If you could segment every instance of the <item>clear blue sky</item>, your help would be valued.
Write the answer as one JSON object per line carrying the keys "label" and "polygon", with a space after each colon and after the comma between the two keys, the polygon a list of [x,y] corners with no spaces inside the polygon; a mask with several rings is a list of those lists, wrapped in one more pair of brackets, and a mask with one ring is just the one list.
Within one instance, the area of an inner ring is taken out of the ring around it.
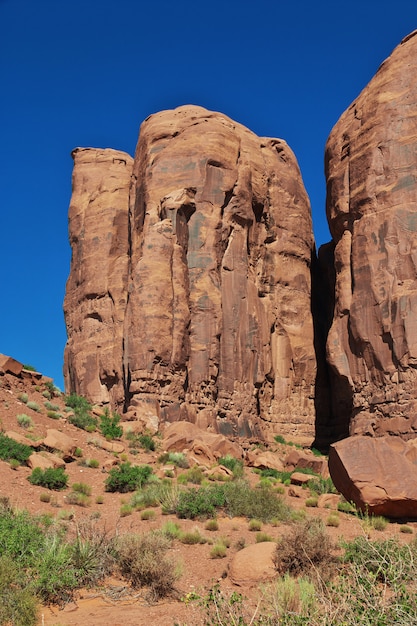
{"label": "clear blue sky", "polygon": [[222,112],[261,135],[284,138],[295,151],[312,205],[315,235],[318,246],[329,239],[325,216],[324,145],[332,126],[377,70],[380,64],[407,33],[417,28],[417,0],[333,0],[255,0],[176,0],[0,0],[0,57],[1,99],[0,203],[1,211],[0,242],[1,264],[0,351],[35,366],[62,387],[62,361],[66,338],[62,306],[71,255],[67,235],[67,214],[71,191],[72,149],[77,146],[111,147],[134,153],[140,122],[153,112],[190,103]]}

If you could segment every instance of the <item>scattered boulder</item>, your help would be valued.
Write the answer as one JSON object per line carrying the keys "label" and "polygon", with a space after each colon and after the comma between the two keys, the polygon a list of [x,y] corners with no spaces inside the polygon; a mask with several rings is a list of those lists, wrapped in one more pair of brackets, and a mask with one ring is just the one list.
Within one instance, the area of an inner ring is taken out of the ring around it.
{"label": "scattered boulder", "polygon": [[365,436],[353,436],[335,443],[330,447],[329,460],[329,468],[331,477],[336,487],[348,501],[352,501],[362,511],[391,518],[417,518],[417,469],[416,448],[413,442],[406,442],[397,437],[387,436],[378,438]]}
{"label": "scattered boulder", "polygon": [[10,373],[18,377],[21,373],[23,368],[23,364],[9,356],[0,353],[0,368],[6,373]]}
{"label": "scattered boulder", "polygon": [[56,469],[65,467],[65,461],[58,456],[51,453],[45,452],[40,453],[33,453],[29,458],[27,462],[28,466],[32,469],[39,467],[44,470],[50,468]]}
{"label": "scattered boulder", "polygon": [[291,476],[290,480],[292,485],[299,485],[301,486],[306,484],[315,477],[311,475],[299,472],[294,472]]}
{"label": "scattered boulder", "polygon": [[240,445],[219,434],[207,432],[202,430],[190,422],[179,421],[169,424],[165,430],[163,442],[162,446],[165,451],[189,452],[195,456],[200,457],[201,463],[212,462],[218,458],[229,455],[239,459],[243,459],[243,450]]}
{"label": "scattered boulder", "polygon": [[6,431],[5,435],[16,442],[36,449],[41,447],[43,443],[43,440],[34,441],[25,437],[25,436],[19,433],[17,433],[13,431]]}
{"label": "scattered boulder", "polygon": [[250,450],[246,453],[245,461],[248,466],[260,469],[274,469],[278,471],[283,471],[284,467],[283,463],[279,456],[275,453],[270,451],[266,451],[259,448],[254,448],[256,449]]}
{"label": "scattered boulder", "polygon": [[316,473],[325,476],[328,472],[327,459],[324,457],[317,457],[310,451],[294,449],[286,456],[284,463],[286,471],[292,471],[296,469],[310,469]]}
{"label": "scattered boulder", "polygon": [[64,461],[68,461],[73,459],[75,451],[77,446],[73,439],[67,435],[55,429],[47,429],[47,435],[43,441],[44,446],[53,450],[57,450],[61,452],[63,456]]}
{"label": "scattered boulder", "polygon": [[273,558],[277,544],[274,542],[262,542],[257,544],[251,545],[237,552],[231,559],[229,570],[229,578],[232,583],[239,586],[251,586],[266,581],[271,580],[276,577],[277,573],[273,564]]}
{"label": "scattered boulder", "polygon": [[318,507],[321,508],[329,509],[333,510],[337,510],[340,499],[340,494],[330,494],[326,493],[319,496],[318,501]]}
{"label": "scattered boulder", "polygon": [[108,452],[119,454],[124,452],[125,447],[122,443],[114,441],[109,441],[103,438],[97,437],[94,440],[94,445]]}

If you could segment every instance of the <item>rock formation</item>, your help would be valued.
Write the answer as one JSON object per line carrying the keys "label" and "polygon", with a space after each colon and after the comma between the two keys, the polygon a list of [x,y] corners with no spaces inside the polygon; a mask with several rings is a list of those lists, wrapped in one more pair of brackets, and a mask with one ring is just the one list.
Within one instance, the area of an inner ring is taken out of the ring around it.
{"label": "rock formation", "polygon": [[343,494],[347,501],[352,502],[361,510],[370,514],[380,515],[396,518],[417,518],[417,484],[415,478],[417,467],[417,440],[403,441],[398,436],[371,437],[367,436],[352,436],[336,443],[330,447],[329,460],[329,469],[336,488]]}
{"label": "rock formation", "polygon": [[[401,42],[356,100],[342,116],[331,133],[326,146],[327,216],[334,243],[335,293],[334,313],[327,342],[327,355],[331,368],[333,424],[330,419],[327,428],[333,431],[333,440],[349,434],[366,434],[373,435],[396,434],[406,439],[416,437],[417,428],[417,113],[417,30]],[[326,426],[322,419],[321,428]]]}
{"label": "rock formation", "polygon": [[310,264],[314,249],[309,203],[293,153],[283,140],[260,138],[225,116],[192,105],[150,116],[142,125],[133,165],[129,155],[111,150],[78,149],[74,151],[73,194],[70,209],[70,238],[73,254],[64,307],[68,336],[65,358],[66,389],[121,409],[127,419],[140,419],[144,413],[164,421],[186,420],[228,435],[264,435],[275,432],[312,439],[314,428],[314,388],[316,368],[310,300]]}

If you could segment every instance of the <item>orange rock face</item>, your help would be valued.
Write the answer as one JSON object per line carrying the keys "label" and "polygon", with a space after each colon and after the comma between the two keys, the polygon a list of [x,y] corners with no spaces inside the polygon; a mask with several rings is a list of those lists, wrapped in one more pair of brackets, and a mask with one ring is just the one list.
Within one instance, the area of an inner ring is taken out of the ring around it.
{"label": "orange rock face", "polygon": [[417,407],[417,100],[417,30],[404,40],[381,66],[375,76],[335,126],[328,140],[326,149],[327,215],[334,242],[335,298],[334,315],[327,342],[327,354],[333,377],[333,414],[339,422],[337,436],[352,434],[397,434],[406,439],[414,437],[417,431],[416,411]]}
{"label": "orange rock face", "polygon": [[314,248],[309,203],[294,155],[283,140],[260,138],[225,116],[194,106],[188,106],[150,116],[142,125],[133,166],[128,155],[107,150],[75,150],[74,159],[73,195],[70,208],[70,234],[73,256],[65,303],[68,340],[65,365],[67,391],[74,391],[122,409],[129,420],[152,414],[162,421],[186,420],[228,434],[246,435],[279,432],[312,439],[314,432],[314,388],[316,367],[310,301],[310,263]]}

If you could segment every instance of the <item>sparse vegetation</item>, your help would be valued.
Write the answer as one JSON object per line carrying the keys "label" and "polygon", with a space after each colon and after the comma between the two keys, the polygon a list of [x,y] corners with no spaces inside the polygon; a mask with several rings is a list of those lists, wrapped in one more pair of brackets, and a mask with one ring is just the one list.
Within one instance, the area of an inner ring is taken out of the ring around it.
{"label": "sparse vegetation", "polygon": [[118,414],[114,413],[111,416],[109,409],[106,407],[104,414],[100,416],[100,420],[99,427],[100,431],[106,439],[111,440],[120,438],[123,434],[123,430],[119,423],[121,418]]}
{"label": "sparse vegetation", "polygon": [[29,428],[33,427],[33,421],[31,417],[25,414],[18,414],[16,418],[19,425],[21,427],[25,429],[29,429]]}
{"label": "sparse vegetation", "polygon": [[24,444],[21,444],[15,441],[4,434],[0,432],[0,459],[8,461],[12,459],[16,459],[18,461],[22,464],[24,464],[32,453],[32,449]]}
{"label": "sparse vegetation", "polygon": [[28,408],[36,412],[38,412],[40,411],[40,407],[36,402],[32,401],[28,401],[26,404],[27,408]]}
{"label": "sparse vegetation", "polygon": [[134,491],[144,485],[152,473],[152,468],[148,465],[138,466],[125,463],[111,469],[105,483],[106,491],[124,493]]}
{"label": "sparse vegetation", "polygon": [[163,464],[172,464],[184,469],[189,469],[189,464],[185,454],[178,452],[168,452],[164,453],[158,457],[158,461]]}
{"label": "sparse vegetation", "polygon": [[96,430],[97,426],[97,419],[90,414],[91,406],[89,402],[84,398],[76,394],[72,394],[66,397],[65,402],[67,407],[73,410],[74,414],[68,418],[70,423],[79,428],[88,432],[92,432]]}
{"label": "sparse vegetation", "polygon": [[218,459],[218,465],[222,465],[233,472],[234,478],[241,478],[243,475],[243,461],[234,457],[230,455],[227,455]]}
{"label": "sparse vegetation", "polygon": [[21,392],[23,393],[18,394],[18,399],[25,404],[28,402],[28,394],[25,392]]}
{"label": "sparse vegetation", "polygon": [[60,490],[66,487],[69,479],[63,468],[48,468],[44,470],[38,467],[39,468],[34,468],[31,474],[28,478],[29,482],[34,485],[45,487],[52,490]]}
{"label": "sparse vegetation", "polygon": [[165,533],[158,531],[139,535],[132,535],[128,534],[120,537],[116,544],[117,561],[121,572],[131,583],[135,588],[147,587],[152,599],[156,600],[171,594],[174,589],[175,583],[179,576],[179,571],[175,564],[166,554],[170,544],[170,540]]}

